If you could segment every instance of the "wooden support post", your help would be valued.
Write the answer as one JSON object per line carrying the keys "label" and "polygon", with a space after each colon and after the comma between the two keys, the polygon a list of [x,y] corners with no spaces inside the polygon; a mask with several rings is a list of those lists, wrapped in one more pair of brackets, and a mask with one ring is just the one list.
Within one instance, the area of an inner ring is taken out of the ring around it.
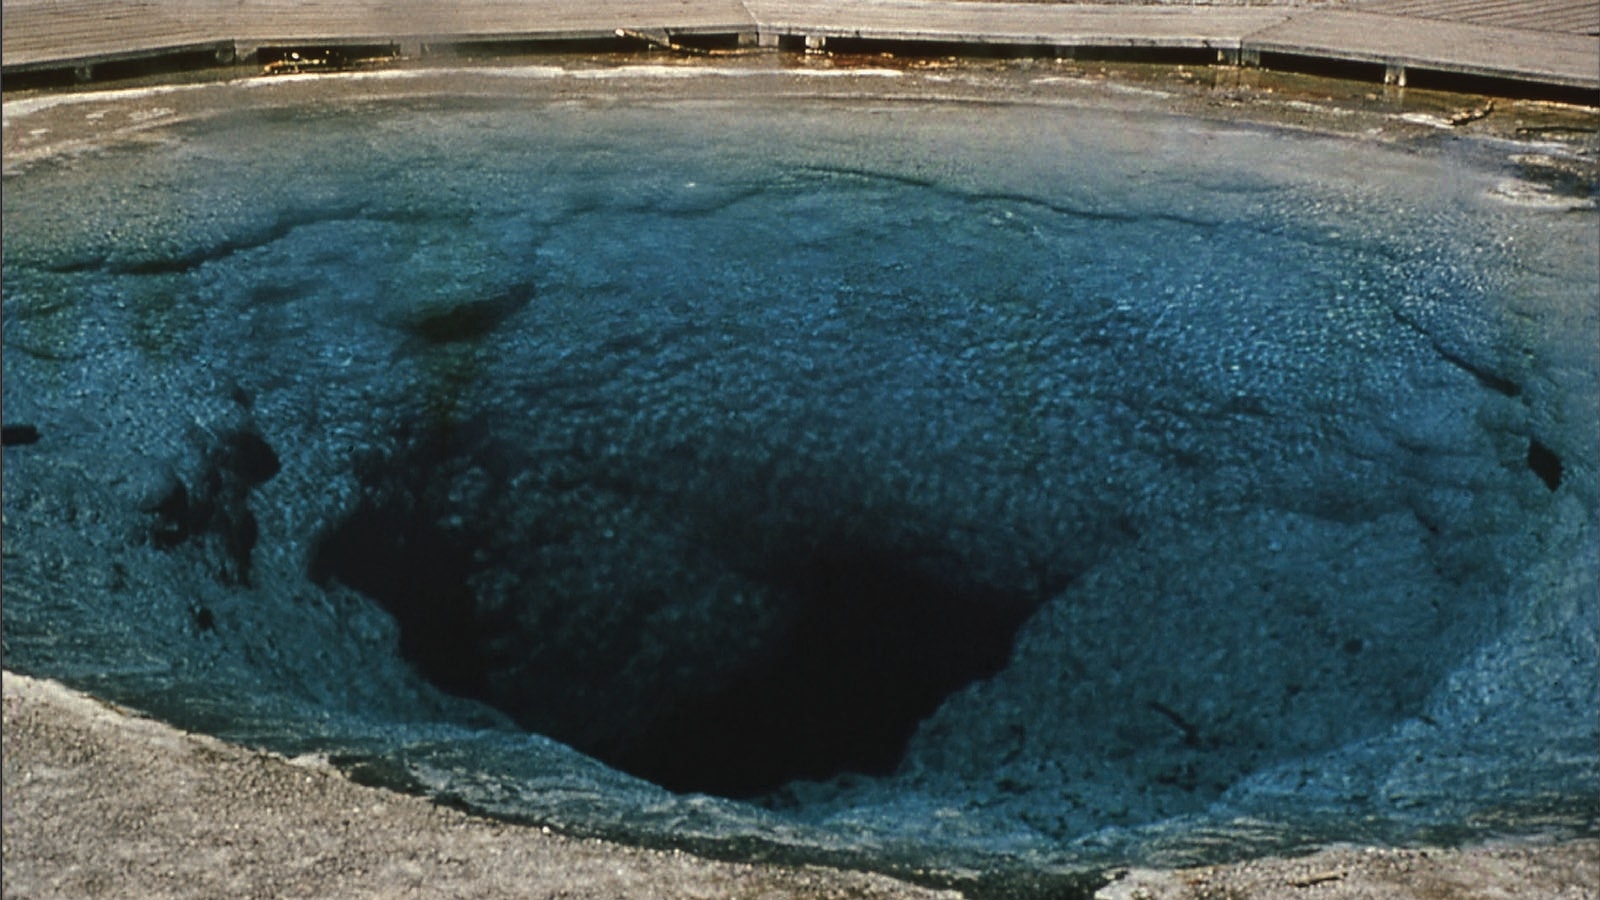
{"label": "wooden support post", "polygon": [[1260,50],[1241,46],[1237,48],[1220,48],[1217,52],[1217,61],[1221,64],[1240,67],[1260,68]]}
{"label": "wooden support post", "polygon": [[762,31],[758,33],[758,39],[757,43],[759,47],[772,49],[779,48],[781,44],[781,35],[775,32]]}
{"label": "wooden support post", "polygon": [[1385,85],[1390,85],[1400,87],[1406,87],[1406,71],[1404,65],[1395,63],[1386,64],[1384,80]]}
{"label": "wooden support post", "polygon": [[93,65],[89,63],[81,63],[73,67],[73,75],[76,82],[83,83],[90,82],[93,78]]}
{"label": "wooden support post", "polygon": [[807,34],[805,37],[805,48],[807,52],[824,52],[826,45],[826,36],[818,34]]}

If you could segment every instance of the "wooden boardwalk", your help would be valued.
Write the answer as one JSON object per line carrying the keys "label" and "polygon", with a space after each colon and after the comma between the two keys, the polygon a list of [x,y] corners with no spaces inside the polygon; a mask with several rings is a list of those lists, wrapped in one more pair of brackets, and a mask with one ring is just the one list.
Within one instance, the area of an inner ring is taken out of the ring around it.
{"label": "wooden boardwalk", "polygon": [[198,46],[230,48],[247,57],[255,47],[312,43],[350,45],[395,44],[409,49],[429,43],[453,43],[613,39],[616,29],[659,30],[669,28],[676,34],[756,34],[756,21],[741,0],[5,0],[0,65],[5,73],[91,66],[109,61],[163,55]]}
{"label": "wooden boardwalk", "polygon": [[927,2],[923,0],[871,0],[838,4],[832,0],[748,0],[764,35],[799,36],[826,39],[843,38],[883,41],[1031,45],[1059,47],[1212,47],[1237,49],[1249,34],[1290,19],[1283,7],[1169,6],[978,2]]}
{"label": "wooden boardwalk", "polygon": [[[1296,17],[1250,36],[1249,42],[1256,52],[1327,58],[1386,66],[1386,80],[1404,85],[1408,69],[1520,80],[1583,89],[1600,89],[1600,40],[1585,35],[1449,21],[1409,19],[1377,12],[1328,10]],[[1600,94],[1590,100],[1600,106]]]}
{"label": "wooden boardwalk", "polygon": [[252,58],[257,48],[320,45],[391,46],[411,56],[437,46],[493,42],[613,39],[618,29],[674,36],[711,35],[767,46],[823,48],[830,42],[936,43],[942,46],[1008,45],[1062,53],[1122,48],[1213,50],[1225,61],[1326,60],[1383,66],[1389,80],[1404,84],[1407,69],[1485,77],[1577,90],[1600,106],[1600,4],[1593,0],[1363,0],[1336,8],[1307,6],[1128,5],[1081,3],[959,2],[952,0],[226,0],[5,0],[0,68],[6,74],[67,69],[86,79],[107,62],[211,52],[219,63]]}
{"label": "wooden boardwalk", "polygon": [[1535,3],[1524,0],[1366,0],[1360,6],[1361,11],[1409,18],[1428,19],[1515,29],[1550,31],[1600,37],[1600,3],[1595,0],[1541,0]]}

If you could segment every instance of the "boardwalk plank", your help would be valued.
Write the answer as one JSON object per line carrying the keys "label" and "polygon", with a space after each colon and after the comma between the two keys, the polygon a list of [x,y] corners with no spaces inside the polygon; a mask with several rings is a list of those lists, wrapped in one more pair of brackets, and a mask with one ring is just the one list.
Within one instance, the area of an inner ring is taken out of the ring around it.
{"label": "boardwalk plank", "polygon": [[1411,19],[1362,11],[1316,10],[1299,15],[1251,37],[1250,44],[1264,52],[1310,55],[1478,75],[1539,79],[1550,83],[1582,88],[1600,85],[1600,41],[1584,36],[1434,20]]}
{"label": "boardwalk plank", "polygon": [[1245,35],[1287,20],[1290,12],[1282,8],[1098,5],[973,2],[943,3],[914,0],[861,0],[844,5],[826,0],[748,0],[764,32],[887,40],[930,40],[978,43],[1018,43],[1075,46],[1237,47]]}
{"label": "boardwalk plank", "polygon": [[245,41],[287,35],[331,37],[369,36],[426,37],[509,36],[572,33],[612,34],[616,28],[671,28],[680,32],[714,29],[755,32],[755,20],[739,0],[545,0],[535,3],[524,0],[478,0],[456,3],[410,0],[396,2],[350,2],[346,0],[242,0],[230,25],[233,36]]}
{"label": "boardwalk plank", "polygon": [[1369,0],[1360,6],[1360,11],[1413,18],[1438,19],[1484,25],[1490,25],[1588,35],[1600,35],[1600,4],[1592,0]]}
{"label": "boardwalk plank", "polygon": [[466,39],[613,35],[616,28],[669,28],[677,32],[756,32],[756,23],[744,4],[736,0],[479,0],[451,3],[428,0],[153,0],[8,0],[5,6],[3,55],[6,69],[109,53],[123,54],[206,40],[232,40],[247,45],[284,41],[382,41],[416,39]]}

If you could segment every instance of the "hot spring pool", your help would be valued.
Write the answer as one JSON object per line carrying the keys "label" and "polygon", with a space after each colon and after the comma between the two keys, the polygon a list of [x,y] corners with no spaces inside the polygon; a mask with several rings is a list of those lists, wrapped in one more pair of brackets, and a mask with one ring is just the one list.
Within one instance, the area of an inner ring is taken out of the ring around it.
{"label": "hot spring pool", "polygon": [[178,115],[159,92],[70,100],[83,113],[172,122],[14,168],[5,179],[4,412],[38,436],[5,448],[5,661],[197,729],[288,754],[320,753],[360,778],[522,821],[724,856],[824,861],[964,884],[981,874],[1050,889],[1115,863],[1209,860],[1344,841],[1445,840],[1519,830],[1593,830],[1597,765],[1597,218],[1592,193],[1544,194],[1517,180],[1516,146],[1449,138],[1389,142],[1206,121],[1105,102],[1013,70],[1031,94],[942,71],[775,72],[569,66],[501,70],[193,88],[237,98]]}

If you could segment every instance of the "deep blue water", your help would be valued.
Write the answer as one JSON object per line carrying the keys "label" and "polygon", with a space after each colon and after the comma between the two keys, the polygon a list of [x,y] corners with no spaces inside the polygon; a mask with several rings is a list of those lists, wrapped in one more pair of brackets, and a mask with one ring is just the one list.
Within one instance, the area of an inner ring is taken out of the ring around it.
{"label": "deep blue water", "polygon": [[[222,116],[160,130],[153,141],[33,166],[5,183],[5,421],[37,423],[40,442],[6,450],[6,663],[154,710],[172,721],[286,752],[323,752],[364,778],[436,792],[479,809],[639,840],[883,865],[1010,860],[1038,868],[1417,833],[1499,810],[1556,807],[1594,772],[1595,248],[1592,204],[1512,205],[1502,187],[1514,173],[1493,147],[1392,147],[1126,112],[900,99],[696,98],[630,102],[623,96],[338,101]],[[674,794],[631,779],[539,735],[552,737],[656,781],[754,802]]]}

